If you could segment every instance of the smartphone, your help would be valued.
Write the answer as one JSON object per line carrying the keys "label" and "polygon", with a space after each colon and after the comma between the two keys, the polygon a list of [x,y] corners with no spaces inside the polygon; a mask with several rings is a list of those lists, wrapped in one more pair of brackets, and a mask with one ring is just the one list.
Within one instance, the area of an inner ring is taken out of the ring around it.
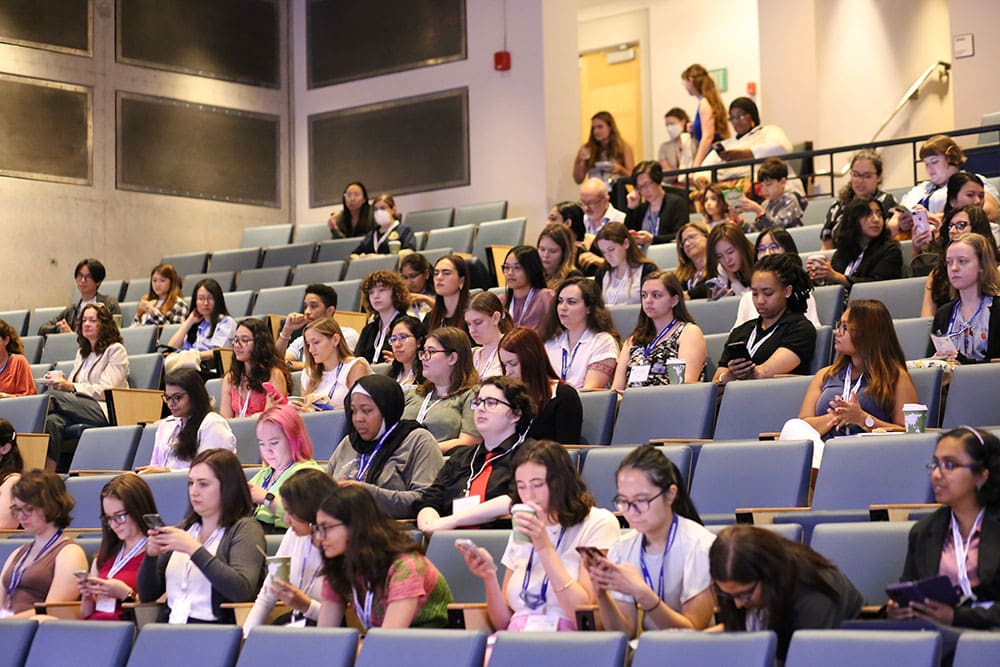
{"label": "smartphone", "polygon": [[913,236],[925,234],[929,229],[927,211],[923,209],[916,209],[911,212],[913,223]]}
{"label": "smartphone", "polygon": [[267,382],[262,383],[262,387],[265,391],[268,394],[279,404],[286,404],[288,399],[279,391],[276,388],[271,382],[267,381]]}
{"label": "smartphone", "polygon": [[160,514],[156,513],[157,514],[144,514],[143,519],[148,527],[151,529],[156,529],[165,527],[166,525]]}
{"label": "smartphone", "polygon": [[713,149],[721,158],[721,154],[726,150],[722,142],[717,142],[713,145]]}
{"label": "smartphone", "polygon": [[726,347],[730,360],[750,360],[751,356],[744,341],[735,341],[726,345]]}
{"label": "smartphone", "polygon": [[591,546],[577,546],[576,550],[587,563],[591,565],[595,565],[602,561],[605,557],[604,553],[599,548]]}
{"label": "smartphone", "polygon": [[472,540],[465,538],[459,538],[455,540],[455,546],[464,552],[472,553],[476,551],[477,546]]}
{"label": "smartphone", "polygon": [[82,583],[88,579],[89,575],[88,571],[84,570],[77,570],[72,573],[78,579],[78,583]]}

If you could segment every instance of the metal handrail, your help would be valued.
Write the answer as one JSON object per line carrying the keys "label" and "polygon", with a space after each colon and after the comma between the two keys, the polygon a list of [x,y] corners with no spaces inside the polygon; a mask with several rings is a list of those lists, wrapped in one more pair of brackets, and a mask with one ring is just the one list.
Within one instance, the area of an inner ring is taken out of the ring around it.
{"label": "metal handrail", "polygon": [[[904,94],[894,109],[887,118],[873,135],[871,141],[876,141],[881,132],[885,129],[910,100],[915,98],[923,84],[927,81],[937,68],[941,67],[946,74],[951,68],[951,63],[944,61],[939,61],[929,66],[923,73]],[[846,174],[845,170],[841,175]]]}

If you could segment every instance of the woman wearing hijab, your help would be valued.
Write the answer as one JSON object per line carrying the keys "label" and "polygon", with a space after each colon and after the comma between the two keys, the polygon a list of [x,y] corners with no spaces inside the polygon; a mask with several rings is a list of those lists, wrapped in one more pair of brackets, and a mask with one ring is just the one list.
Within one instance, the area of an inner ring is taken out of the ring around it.
{"label": "woman wearing hijab", "polygon": [[414,518],[412,505],[434,481],[443,464],[443,458],[435,437],[416,420],[401,419],[404,406],[403,392],[398,383],[384,375],[369,375],[361,378],[353,385],[344,405],[350,425],[350,432],[340,443],[329,460],[328,473],[339,483],[356,483],[366,488],[386,513],[395,518]]}

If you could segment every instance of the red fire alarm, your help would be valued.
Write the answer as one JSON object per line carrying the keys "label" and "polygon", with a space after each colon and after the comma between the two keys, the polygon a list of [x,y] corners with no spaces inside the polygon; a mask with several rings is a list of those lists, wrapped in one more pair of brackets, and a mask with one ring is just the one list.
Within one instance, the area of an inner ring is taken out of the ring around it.
{"label": "red fire alarm", "polygon": [[757,86],[756,82],[747,82],[747,95],[751,97],[756,96],[757,90]]}
{"label": "red fire alarm", "polygon": [[509,71],[511,68],[511,55],[509,51],[503,50],[494,53],[494,68],[498,71]]}

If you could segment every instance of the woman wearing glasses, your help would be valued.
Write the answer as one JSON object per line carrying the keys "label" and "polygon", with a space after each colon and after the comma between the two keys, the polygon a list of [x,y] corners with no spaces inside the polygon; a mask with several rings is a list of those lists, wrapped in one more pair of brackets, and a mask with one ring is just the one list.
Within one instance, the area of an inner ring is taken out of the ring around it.
{"label": "woman wearing glasses", "polygon": [[606,629],[623,631],[631,637],[638,634],[638,608],[643,610],[643,630],[686,629],[702,630],[711,622],[715,603],[708,568],[708,553],[715,536],[703,526],[677,468],[662,452],[646,444],[633,450],[623,459],[616,473],[617,487],[616,506],[632,528],[611,546],[606,558],[588,559],[586,565],[596,592],[602,621]]}
{"label": "woman wearing glasses", "polygon": [[465,319],[469,333],[478,347],[473,349],[473,363],[479,380],[503,373],[498,354],[498,348],[501,337],[513,328],[510,317],[497,296],[489,292],[482,292],[473,297],[465,314]]}
{"label": "woman wearing glasses", "polygon": [[317,623],[321,627],[340,627],[348,603],[352,603],[359,620],[365,628],[444,627],[447,621],[447,605],[454,600],[447,583],[429,559],[421,553],[421,547],[402,529],[401,525],[382,510],[372,495],[358,485],[340,483],[322,502],[316,513],[314,535],[323,555],[323,575],[322,602]]}
{"label": "woman wearing glasses", "polygon": [[327,470],[331,477],[343,483],[357,484],[368,490],[386,513],[395,518],[414,518],[413,504],[434,481],[443,464],[443,458],[434,436],[416,421],[401,418],[404,406],[403,392],[397,383],[383,375],[371,375],[359,379],[352,387],[345,406],[350,427],[348,435],[342,440],[330,458]]}
{"label": "woman wearing glasses", "polygon": [[752,631],[773,630],[777,635],[777,659],[784,661],[793,632],[800,629],[818,629],[837,628],[844,621],[856,618],[860,614],[863,598],[846,576],[830,561],[804,544],[789,541],[766,529],[748,525],[737,525],[726,528],[718,534],[709,551],[709,568],[717,598],[719,629],[727,631]]}
{"label": "woman wearing glasses", "polygon": [[969,205],[951,209],[944,216],[939,238],[935,240],[928,250],[915,257],[909,271],[912,276],[928,275],[925,288],[921,310],[921,317],[933,317],[939,308],[953,300],[953,291],[949,278],[946,261],[947,250],[956,241],[970,233],[976,233],[986,239],[995,258],[1000,256],[989,220],[981,207]]}
{"label": "woman wearing glasses", "polygon": [[[220,414],[227,419],[252,416],[265,411],[269,399],[281,401],[286,400],[291,381],[287,365],[277,352],[268,324],[258,318],[246,318],[239,323],[233,341],[234,357],[230,370],[222,379]],[[265,388],[264,383],[270,383],[271,388]]]}
{"label": "woman wearing glasses", "polygon": [[413,388],[424,381],[421,362],[419,358],[419,349],[423,346],[427,331],[422,321],[416,317],[407,315],[398,319],[392,328],[389,342],[392,350],[393,360],[387,372],[388,376],[396,381],[404,392]]}
{"label": "woman wearing glasses", "polygon": [[288,581],[282,581],[268,573],[258,593],[255,603],[243,625],[244,636],[254,627],[263,624],[279,600],[292,610],[275,621],[276,625],[315,626],[319,616],[322,585],[322,554],[312,538],[312,525],[316,523],[316,512],[321,502],[336,489],[337,483],[322,471],[314,468],[302,468],[291,475],[281,486],[279,494],[285,512],[284,516],[289,528],[282,539],[275,556],[290,558]]}
{"label": "woman wearing glasses", "polygon": [[309,324],[303,334],[305,345],[304,359],[305,363],[301,379],[303,402],[293,402],[296,408],[306,411],[341,409],[349,389],[356,380],[371,373],[371,367],[365,358],[351,354],[339,325],[333,318],[323,317]]}
{"label": "woman wearing glasses", "polygon": [[507,289],[501,300],[506,306],[513,326],[536,328],[540,326],[553,299],[553,292],[547,286],[544,267],[538,250],[528,245],[519,245],[508,251],[502,267]]}
{"label": "woman wearing glasses", "polygon": [[882,183],[883,161],[880,155],[872,149],[863,149],[852,155],[850,167],[850,181],[841,188],[836,199],[828,211],[820,234],[823,244],[823,249],[834,249],[834,238],[842,221],[845,205],[855,198],[867,198],[877,201],[882,209],[884,219],[888,220],[896,206],[896,202],[892,194],[882,191],[880,187]]}
{"label": "woman wearing glasses", "polygon": [[75,501],[67,492],[63,480],[53,472],[35,469],[24,473],[13,489],[10,511],[20,523],[26,535],[32,538],[31,542],[15,550],[7,559],[0,574],[0,619],[11,617],[27,618],[35,615],[34,604],[47,601],[71,601],[79,599],[80,593],[74,572],[87,569],[87,558],[82,549],[62,532],[70,522]]}
{"label": "woman wearing glasses", "polygon": [[443,452],[459,446],[477,444],[482,440],[475,427],[472,410],[469,403],[472,398],[472,390],[478,379],[472,361],[472,352],[467,335],[464,330],[453,327],[444,327],[431,331],[419,352],[425,381],[414,389],[407,392],[403,418],[416,420],[433,434]]}
{"label": "woman wearing glasses", "polygon": [[492,527],[490,523],[509,512],[511,504],[510,490],[513,473],[511,465],[512,454],[523,442],[534,415],[533,404],[527,389],[519,380],[495,375],[483,382],[474,401],[475,423],[484,440],[481,445],[457,448],[450,454],[432,485],[423,492],[416,503],[418,528],[426,533],[466,526]]}
{"label": "woman wearing glasses", "polygon": [[135,592],[136,580],[141,563],[145,559],[148,527],[143,516],[158,513],[152,491],[146,481],[134,474],[122,474],[109,481],[101,491],[101,508],[102,540],[88,577],[77,580],[82,600],[80,616],[87,620],[123,620],[122,602],[139,602]]}
{"label": "woman wearing glasses", "polygon": [[501,630],[567,631],[577,629],[575,617],[576,607],[594,603],[593,586],[577,547],[591,547],[604,551],[620,536],[618,522],[609,511],[597,507],[565,449],[553,441],[531,441],[514,454],[515,502],[524,505],[514,508],[512,534],[501,560],[506,569],[502,584],[497,579],[495,562],[484,548],[462,549],[469,570],[484,581],[489,618],[494,628]]}
{"label": "woman wearing glasses", "polygon": [[1000,573],[996,567],[1000,534],[1000,442],[991,432],[964,426],[942,433],[938,440],[932,462],[928,465],[935,500],[942,504],[937,510],[914,525],[910,532],[909,544],[901,581],[912,581],[940,575],[948,576],[951,584],[961,591],[962,603],[955,607],[930,599],[903,607],[890,600],[887,610],[890,619],[919,618],[942,624],[966,628],[986,629],[1000,626],[1000,607],[993,605],[1000,597]]}
{"label": "woman wearing glasses", "polygon": [[191,460],[200,452],[211,449],[226,449],[236,453],[236,439],[226,419],[212,410],[211,401],[205,387],[205,381],[197,371],[189,368],[180,368],[166,376],[163,399],[172,415],[160,421],[156,432],[153,450],[149,465],[137,467],[137,471],[141,474],[165,472],[188,469]]}

